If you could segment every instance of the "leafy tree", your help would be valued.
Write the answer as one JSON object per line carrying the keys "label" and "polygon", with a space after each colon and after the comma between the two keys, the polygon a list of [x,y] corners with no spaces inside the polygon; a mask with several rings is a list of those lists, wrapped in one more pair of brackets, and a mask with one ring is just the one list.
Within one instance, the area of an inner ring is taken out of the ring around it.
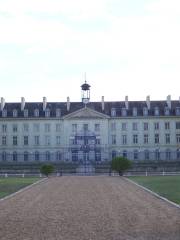
{"label": "leafy tree", "polygon": [[50,173],[51,174],[54,170],[54,166],[51,164],[45,164],[41,166],[40,171],[40,172],[48,177]]}
{"label": "leafy tree", "polygon": [[130,168],[132,164],[132,162],[126,158],[124,157],[116,157],[112,159],[111,165],[111,169],[119,173],[119,176],[123,176],[124,171]]}

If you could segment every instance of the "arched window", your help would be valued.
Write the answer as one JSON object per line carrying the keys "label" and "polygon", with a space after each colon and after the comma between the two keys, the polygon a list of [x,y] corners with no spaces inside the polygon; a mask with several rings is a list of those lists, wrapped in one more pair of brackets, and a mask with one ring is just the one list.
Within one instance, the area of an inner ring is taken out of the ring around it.
{"label": "arched window", "polygon": [[29,155],[27,151],[25,151],[24,154],[24,161],[28,161],[29,159]]}
{"label": "arched window", "polygon": [[17,152],[13,152],[13,156],[11,157],[13,157],[13,161],[17,161]]}
{"label": "arched window", "polygon": [[37,150],[35,153],[35,161],[39,161],[40,158],[39,153]]}
{"label": "arched window", "polygon": [[59,161],[62,159],[61,152],[57,151],[59,152],[56,152],[56,160]]}
{"label": "arched window", "polygon": [[127,151],[125,150],[123,150],[123,157],[127,158]]}
{"label": "arched window", "polygon": [[166,160],[170,160],[171,158],[171,153],[170,149],[166,149]]}
{"label": "arched window", "polygon": [[149,160],[149,150],[145,150],[144,152],[145,160]]}
{"label": "arched window", "polygon": [[117,155],[116,151],[114,149],[112,152],[112,159],[116,157]]}
{"label": "arched window", "polygon": [[50,152],[48,150],[45,155],[46,155],[46,161],[50,161]]}
{"label": "arched window", "polygon": [[3,152],[2,155],[2,161],[6,161],[7,160],[7,156],[6,152]]}

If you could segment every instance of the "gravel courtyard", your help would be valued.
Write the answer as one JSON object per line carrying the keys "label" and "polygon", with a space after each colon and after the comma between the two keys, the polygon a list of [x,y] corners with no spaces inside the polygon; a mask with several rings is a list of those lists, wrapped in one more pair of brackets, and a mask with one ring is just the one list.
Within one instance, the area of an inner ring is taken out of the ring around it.
{"label": "gravel courtyard", "polygon": [[142,190],[138,187],[124,179],[117,177],[91,177],[75,176],[65,177],[51,178],[0,203],[0,239],[3,240],[64,240],[129,240],[133,239],[142,240],[152,240],[156,239],[169,240],[180,240],[180,210]]}

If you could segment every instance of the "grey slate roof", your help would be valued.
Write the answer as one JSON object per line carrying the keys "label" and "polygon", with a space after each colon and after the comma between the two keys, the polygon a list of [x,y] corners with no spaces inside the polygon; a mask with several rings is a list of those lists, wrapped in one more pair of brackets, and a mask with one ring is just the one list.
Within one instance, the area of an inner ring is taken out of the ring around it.
{"label": "grey slate roof", "polygon": [[[56,109],[60,109],[61,111],[61,115],[62,117],[66,115],[81,109],[84,108],[84,103],[80,102],[71,102],[70,105],[70,109],[71,110],[67,111],[67,103],[65,102],[48,102],[46,108],[50,110],[50,117],[56,117]],[[116,112],[116,117],[122,117],[122,109],[125,108],[125,103],[124,101],[121,101],[117,102],[105,102],[105,108],[103,112],[102,109],[102,103],[100,102],[91,102],[87,104],[87,107],[94,110],[108,115],[111,116],[111,110],[114,108]],[[37,109],[39,110],[39,117],[45,117],[45,113],[43,110],[43,103],[41,102],[25,102],[25,109],[29,110],[28,111],[28,117],[35,117],[34,114],[34,110]],[[133,112],[133,108],[137,108],[137,116],[143,116],[143,108],[147,108],[146,101],[128,101],[129,107],[127,111],[127,116],[132,116]],[[7,110],[7,117],[9,118],[13,117],[13,110],[17,110],[18,114],[17,118],[21,118],[25,116],[24,115],[23,111],[21,111],[21,104],[20,102],[18,103],[5,103],[4,110]],[[167,106],[167,102],[165,101],[151,101],[151,107],[149,111],[148,112],[148,116],[154,116],[154,110],[157,106],[159,109],[159,113],[160,117],[165,115],[164,111]],[[170,114],[172,116],[178,115],[176,113],[177,108],[179,108],[180,110],[180,102],[178,101],[171,101],[171,105]],[[2,112],[0,109],[0,118],[2,118]]]}

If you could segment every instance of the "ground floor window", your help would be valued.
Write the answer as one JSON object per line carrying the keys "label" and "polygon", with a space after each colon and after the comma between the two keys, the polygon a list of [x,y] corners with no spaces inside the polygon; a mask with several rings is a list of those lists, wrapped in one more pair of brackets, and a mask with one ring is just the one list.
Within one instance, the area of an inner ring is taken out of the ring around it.
{"label": "ground floor window", "polygon": [[112,152],[112,159],[116,157],[117,155],[116,151],[114,149]]}

